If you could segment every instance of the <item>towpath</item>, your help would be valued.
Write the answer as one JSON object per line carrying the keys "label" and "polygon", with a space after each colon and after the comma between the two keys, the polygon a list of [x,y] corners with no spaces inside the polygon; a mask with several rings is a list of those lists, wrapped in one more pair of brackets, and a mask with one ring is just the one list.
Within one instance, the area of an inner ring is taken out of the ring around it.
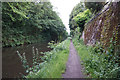
{"label": "towpath", "polygon": [[84,77],[82,71],[81,72],[82,68],[82,67],[80,63],[80,57],[79,57],[73,44],[72,39],[70,45],[70,49],[69,53],[70,51],[68,60],[66,64],[66,72],[63,74],[61,75],[65,78],[83,78]]}

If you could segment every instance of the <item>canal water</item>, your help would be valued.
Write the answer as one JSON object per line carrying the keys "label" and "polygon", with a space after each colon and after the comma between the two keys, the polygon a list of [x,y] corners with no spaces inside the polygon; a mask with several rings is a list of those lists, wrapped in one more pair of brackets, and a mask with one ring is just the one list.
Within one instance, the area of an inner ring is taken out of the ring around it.
{"label": "canal water", "polygon": [[34,48],[37,48],[39,52],[44,52],[52,50],[46,46],[48,46],[48,44],[46,43],[42,43],[44,44],[39,43],[35,43],[35,44],[24,45],[15,47],[3,48],[2,51],[2,78],[21,78],[23,74],[24,75],[28,75],[25,73],[25,70],[23,66],[22,67],[22,63],[17,53],[18,50],[21,54],[25,52],[26,57],[29,64],[30,66],[32,63],[33,53],[32,52],[32,48],[34,45]]}

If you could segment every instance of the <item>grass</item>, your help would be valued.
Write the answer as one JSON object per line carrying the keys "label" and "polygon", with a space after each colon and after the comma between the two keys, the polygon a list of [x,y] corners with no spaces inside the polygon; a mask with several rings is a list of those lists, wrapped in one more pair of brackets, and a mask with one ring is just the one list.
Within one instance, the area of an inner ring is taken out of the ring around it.
{"label": "grass", "polygon": [[28,78],[62,78],[62,73],[64,73],[66,68],[66,64],[68,57],[69,52],[69,48],[70,40],[68,39],[66,40],[61,43],[60,43],[54,47],[52,51],[43,53],[45,55],[41,58],[45,61],[44,62],[39,64],[41,66],[38,72],[32,72],[32,71],[25,77]]}
{"label": "grass", "polygon": [[[81,62],[82,65],[85,66],[85,63],[84,63],[86,59],[89,59],[90,57],[89,51],[90,52],[87,46],[85,46],[82,40],[78,40],[77,38],[74,38],[73,41],[75,47],[77,51],[79,56],[80,56]],[[83,71],[84,74],[86,74],[88,73]]]}
{"label": "grass", "polygon": [[82,57],[80,57],[82,61],[83,61],[88,58],[90,57],[89,54],[90,51],[89,50],[90,48],[85,45],[84,44],[83,40],[77,40],[76,38],[72,40],[74,41],[73,42],[76,49],[79,55],[80,56]]}
{"label": "grass", "polygon": [[84,45],[84,44],[83,40],[78,40],[77,38],[73,38],[73,42],[76,49],[79,55],[82,62],[82,64],[85,68],[85,74],[90,76],[87,77],[92,78],[120,78],[120,70],[119,61],[119,57],[115,55],[112,55],[114,54],[109,52],[109,55],[107,50],[106,52],[100,45],[94,46],[96,47],[88,46]]}

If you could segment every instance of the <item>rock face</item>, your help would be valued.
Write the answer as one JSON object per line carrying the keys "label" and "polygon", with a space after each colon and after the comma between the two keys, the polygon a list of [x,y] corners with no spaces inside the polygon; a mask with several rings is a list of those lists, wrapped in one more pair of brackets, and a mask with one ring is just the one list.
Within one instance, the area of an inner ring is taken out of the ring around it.
{"label": "rock face", "polygon": [[87,45],[94,45],[96,42],[97,41],[103,44],[104,44],[105,47],[109,46],[110,43],[114,41],[118,42],[115,44],[117,45],[119,44],[120,46],[120,2],[112,2],[114,3],[107,4],[99,14],[98,14],[85,25],[84,34],[84,43]]}

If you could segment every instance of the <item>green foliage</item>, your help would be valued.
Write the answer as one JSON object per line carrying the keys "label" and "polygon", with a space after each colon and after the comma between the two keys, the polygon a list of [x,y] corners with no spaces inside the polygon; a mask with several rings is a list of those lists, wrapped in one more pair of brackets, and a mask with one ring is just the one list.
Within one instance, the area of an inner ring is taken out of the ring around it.
{"label": "green foliage", "polygon": [[[23,63],[23,67],[26,69],[26,73],[30,73],[31,71],[35,73],[36,72],[40,69],[41,65],[38,63],[42,62],[40,60],[41,58],[39,56],[39,52],[37,48],[35,49],[34,50],[34,46],[32,49],[33,57],[33,63],[31,68],[26,58],[25,53],[21,54],[20,54],[18,50],[17,53],[19,57],[20,58],[22,63]],[[23,77],[24,77],[24,76],[23,75]]]}
{"label": "green foliage", "polygon": [[[28,63],[25,57],[25,60],[24,58],[25,56],[24,53],[22,57],[20,54],[21,53],[18,53],[19,57],[20,57],[24,67],[25,67],[27,73],[30,73],[27,75],[23,77],[28,78],[62,78],[62,74],[65,70],[66,66],[66,62],[68,58],[69,50],[69,48],[70,40],[68,39],[58,44],[52,44],[52,43],[50,44],[49,42],[51,48],[52,46],[53,50],[51,51],[46,52],[42,53],[44,52],[39,53],[39,52],[36,48],[36,51],[33,47],[33,66],[31,67],[29,67]],[[39,54],[43,54],[43,56],[38,56]],[[54,47],[53,49],[53,45],[57,45]],[[43,62],[40,62],[41,61]]]}
{"label": "green foliage", "polygon": [[80,13],[81,12],[83,12],[85,10],[84,5],[82,2],[80,3],[78,3],[73,9],[70,15],[69,21],[71,21],[73,17]]}
{"label": "green foliage", "polygon": [[89,10],[93,13],[96,13],[101,10],[104,6],[105,2],[86,2],[90,0],[86,0],[85,3],[85,7],[89,9],[91,9]]}
{"label": "green foliage", "polygon": [[120,58],[119,59],[118,55],[113,55],[113,48],[109,47],[107,51],[99,44],[95,44],[97,45],[93,47],[92,46],[88,46],[84,45],[84,44],[83,40],[79,40],[77,36],[79,35],[76,35],[73,40],[73,42],[75,46],[82,61],[83,66],[84,64],[85,70],[85,75],[86,73],[89,77],[96,78],[120,78],[120,74],[119,76],[120,72],[119,60]]}
{"label": "green foliage", "polygon": [[69,17],[69,24],[70,30],[74,30],[72,29],[76,28],[76,24],[73,20],[74,17],[77,16],[77,15],[85,10],[86,10],[83,3],[82,4],[81,2],[77,4],[73,9]]}
{"label": "green foliage", "polygon": [[19,57],[20,58],[22,63],[23,63],[23,67],[27,70],[29,67],[25,54],[24,52],[22,55],[18,52],[20,51],[17,51],[17,53]]}
{"label": "green foliage", "polygon": [[[85,23],[89,20],[91,16],[88,18],[87,19],[86,21],[85,17],[86,19],[87,15],[85,15],[85,11],[88,11],[86,10],[83,12],[79,13],[76,17],[72,18],[75,20],[71,23],[73,23],[73,26],[77,26],[75,27],[73,27],[71,31],[72,31],[74,36],[73,39],[72,39],[75,46],[77,50],[82,62],[80,62],[84,65],[85,69],[85,74],[88,75],[89,78],[120,78],[120,63],[119,50],[117,50],[117,46],[116,45],[117,41],[117,37],[115,40],[115,37],[111,38],[110,43],[109,45],[105,46],[103,45],[107,43],[97,43],[93,46],[88,46],[84,45],[83,39],[82,41],[80,38],[80,34],[81,28],[80,28],[76,27],[79,26],[77,24],[81,25],[84,22]],[[90,14],[91,15],[90,11],[90,10],[94,10],[92,11],[91,12],[93,13],[97,13],[100,9],[101,8],[102,10],[102,7],[98,8],[96,8],[100,6],[96,3],[92,3],[94,4],[90,4],[89,7],[92,7],[92,9],[90,8],[88,9]],[[104,3],[104,2],[102,3],[98,3],[101,5],[105,4]]]}
{"label": "green foliage", "polygon": [[90,10],[85,8],[84,3],[80,3],[76,5],[73,9],[70,15],[69,22],[69,26],[71,31],[71,35],[75,35],[73,33],[78,26],[80,29],[81,34],[84,29],[84,24],[90,19],[92,14],[91,14]]}
{"label": "green foliage", "polygon": [[53,11],[52,6],[50,2],[40,3],[34,4],[36,3],[30,2],[3,2],[2,5],[2,29],[3,39],[2,41],[3,47],[10,46],[15,46],[23,44],[39,42],[44,42],[53,40],[60,41],[64,40],[65,39],[67,34],[66,33],[66,29],[62,21],[55,11]]}
{"label": "green foliage", "polygon": [[48,43],[49,46],[47,47],[52,49],[55,48],[57,45],[58,44],[53,41],[52,41]]}
{"label": "green foliage", "polygon": [[80,27],[80,31],[81,33],[84,29],[84,25],[91,17],[91,13],[89,9],[85,10],[84,12],[80,13],[76,16],[73,18],[73,19],[77,25],[77,27]]}

